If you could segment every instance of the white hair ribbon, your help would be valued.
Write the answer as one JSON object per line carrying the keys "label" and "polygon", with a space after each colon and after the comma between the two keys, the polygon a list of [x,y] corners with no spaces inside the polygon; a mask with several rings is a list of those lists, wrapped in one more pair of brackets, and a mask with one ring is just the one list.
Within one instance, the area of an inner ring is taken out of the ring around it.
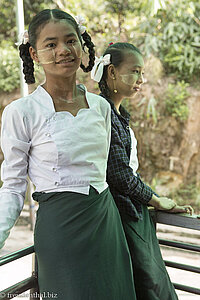
{"label": "white hair ribbon", "polygon": [[19,34],[18,37],[18,42],[14,44],[17,44],[15,45],[20,46],[22,44],[27,44],[25,43],[29,42],[29,37],[28,32],[26,29],[25,31]]}
{"label": "white hair ribbon", "polygon": [[76,16],[75,15],[75,19],[78,25],[79,30],[81,34],[81,35],[86,31],[86,27],[82,25],[85,23],[86,23],[86,21],[84,17],[80,15]]}
{"label": "white hair ribbon", "polygon": [[103,70],[105,65],[109,65],[111,63],[110,59],[111,55],[110,54],[106,54],[104,57],[102,56],[99,58],[95,57],[95,63],[92,69],[91,74],[91,78],[96,81],[99,82],[101,79],[103,74]]}

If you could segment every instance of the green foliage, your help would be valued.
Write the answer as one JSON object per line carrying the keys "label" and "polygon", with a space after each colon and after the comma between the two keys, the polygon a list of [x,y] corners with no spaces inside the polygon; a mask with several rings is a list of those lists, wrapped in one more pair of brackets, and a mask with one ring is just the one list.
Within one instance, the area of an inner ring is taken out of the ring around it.
{"label": "green foliage", "polygon": [[180,81],[176,83],[178,84],[169,84],[166,93],[165,103],[166,105],[166,109],[169,115],[173,116],[182,122],[186,120],[188,116],[188,109],[187,105],[185,101],[189,94],[187,91],[188,84],[183,81]]}
{"label": "green foliage", "polygon": [[192,205],[196,212],[197,213],[199,213],[200,211],[200,187],[198,187],[195,183],[191,183],[186,185],[184,184],[183,184],[176,190],[170,193],[168,196],[174,200],[180,205],[183,205],[188,204]]}
{"label": "green foliage", "polygon": [[[126,41],[133,43],[141,49],[146,56],[152,54],[158,57],[161,61],[167,74],[175,74],[177,78],[183,79],[188,82],[193,82],[195,78],[199,79],[200,73],[200,62],[199,58],[200,48],[200,37],[199,32],[200,22],[199,18],[200,12],[200,5],[199,1],[195,0],[191,2],[186,0],[140,0],[136,1],[132,0],[117,0],[111,1],[95,0],[82,0],[78,1],[74,0],[23,0],[24,8],[25,26],[26,28],[35,14],[45,8],[59,8],[68,12],[74,15],[82,14],[86,19],[87,31],[91,34],[92,39],[96,46],[96,52],[97,56],[101,55],[109,42]],[[15,10],[16,1],[12,0],[9,1],[1,0],[0,21],[0,44],[5,40],[11,42],[13,46],[17,40]]]}
{"label": "green foliage", "polygon": [[[0,42],[6,40],[12,41],[14,45],[17,40],[16,16],[16,2],[18,1],[12,0],[1,0],[0,19],[0,26],[1,30],[0,35]],[[24,8],[24,12],[25,24],[29,24],[33,16],[41,10],[47,8],[56,8],[58,7],[56,3],[54,3],[58,1],[48,0],[24,0],[23,2]]]}
{"label": "green foliage", "polygon": [[150,15],[151,17],[155,15],[159,9],[165,9],[166,6],[165,3],[167,1],[163,0],[144,0],[140,3],[139,8],[139,10],[144,13],[144,14],[149,16]]}
{"label": "green foliage", "polygon": [[[196,75],[199,74],[200,63],[199,59],[200,49],[200,38],[199,34],[200,26],[200,22],[196,23],[195,14],[200,15],[200,4],[195,4],[189,3],[188,7],[185,11],[178,9],[176,13],[171,15],[163,31],[163,40],[164,46],[162,55],[164,63],[167,65],[169,71],[175,72],[179,71],[183,79],[190,78],[192,73]],[[173,21],[176,16],[178,17],[176,22]]]}
{"label": "green foliage", "polygon": [[127,13],[127,10],[128,12],[131,8],[131,2],[127,0],[115,0],[111,1],[105,1],[105,5],[107,9],[107,11],[111,11],[109,12],[117,14],[122,14],[124,17]]}
{"label": "green foliage", "polygon": [[185,80],[190,81],[200,76],[200,62],[199,58],[200,50],[200,34],[199,36],[200,24],[199,16],[200,14],[200,3],[196,1],[191,2],[180,0],[174,1],[166,1],[166,9],[159,9],[156,15],[149,19],[148,16],[139,23],[138,30],[145,35],[139,35],[136,42],[141,45],[145,54],[148,55],[152,53],[160,58],[164,65],[166,73],[171,73],[176,74],[177,77]]}
{"label": "green foliage", "polygon": [[118,32],[121,33],[122,31],[122,25],[127,14],[131,9],[131,1],[127,0],[115,0],[111,1],[107,1],[105,2],[105,6],[106,10],[112,14],[116,15],[118,18]]}
{"label": "green foliage", "polygon": [[8,46],[7,42],[5,46],[0,48],[0,71],[1,69],[0,76],[0,91],[6,92],[10,92],[20,86],[19,58],[18,51],[13,46],[9,45]]}

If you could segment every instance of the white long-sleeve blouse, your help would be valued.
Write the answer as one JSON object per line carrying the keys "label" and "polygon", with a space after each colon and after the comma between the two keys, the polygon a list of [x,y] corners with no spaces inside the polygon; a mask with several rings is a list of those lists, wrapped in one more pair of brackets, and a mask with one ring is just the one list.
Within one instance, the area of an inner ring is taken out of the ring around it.
{"label": "white long-sleeve blouse", "polygon": [[50,192],[71,191],[85,194],[89,194],[90,184],[100,193],[107,187],[106,176],[107,159],[109,150],[111,119],[110,106],[105,99],[97,95],[87,92],[86,88],[81,85],[85,92],[86,99],[89,107],[88,109],[80,109],[78,113],[75,117],[70,113],[66,111],[56,112],[54,106],[52,98],[45,89],[40,86],[31,94],[26,97],[14,101],[5,108],[2,117],[1,144],[2,150],[4,154],[4,160],[1,167],[1,178],[3,185],[0,190],[0,245],[7,237],[10,229],[14,224],[23,207],[24,199],[27,186],[27,174],[35,186],[37,192]]}

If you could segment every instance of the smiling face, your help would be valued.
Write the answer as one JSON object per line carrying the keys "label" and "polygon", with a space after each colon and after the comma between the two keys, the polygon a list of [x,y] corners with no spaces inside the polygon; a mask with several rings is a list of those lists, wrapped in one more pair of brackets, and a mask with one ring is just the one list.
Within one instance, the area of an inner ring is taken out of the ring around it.
{"label": "smiling face", "polygon": [[70,23],[65,20],[61,20],[59,21],[51,21],[44,26],[39,34],[36,45],[36,49],[30,48],[30,53],[32,58],[43,67],[47,80],[50,75],[52,77],[61,76],[64,78],[74,75],[79,67],[81,62],[82,52],[82,47],[78,36],[75,29]]}
{"label": "smiling face", "polygon": [[122,97],[132,97],[136,94],[137,94],[140,89],[141,85],[144,81],[143,74],[144,76],[144,61],[142,55],[135,51],[129,50],[127,50],[124,54],[124,58],[120,65],[117,67],[112,66],[114,65],[110,65],[108,69],[109,79],[110,83],[109,84],[110,87],[113,87],[114,85],[118,92],[119,93],[116,93]]}

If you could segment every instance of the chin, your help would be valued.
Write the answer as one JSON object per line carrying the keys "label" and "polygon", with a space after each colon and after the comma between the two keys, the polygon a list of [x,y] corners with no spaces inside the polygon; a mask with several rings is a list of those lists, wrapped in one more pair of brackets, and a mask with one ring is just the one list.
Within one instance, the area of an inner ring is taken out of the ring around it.
{"label": "chin", "polygon": [[134,91],[131,90],[130,92],[123,96],[129,98],[130,98],[134,97],[137,93],[138,92]]}
{"label": "chin", "polygon": [[131,97],[133,97],[137,95],[138,93],[138,91],[132,91],[131,93]]}

